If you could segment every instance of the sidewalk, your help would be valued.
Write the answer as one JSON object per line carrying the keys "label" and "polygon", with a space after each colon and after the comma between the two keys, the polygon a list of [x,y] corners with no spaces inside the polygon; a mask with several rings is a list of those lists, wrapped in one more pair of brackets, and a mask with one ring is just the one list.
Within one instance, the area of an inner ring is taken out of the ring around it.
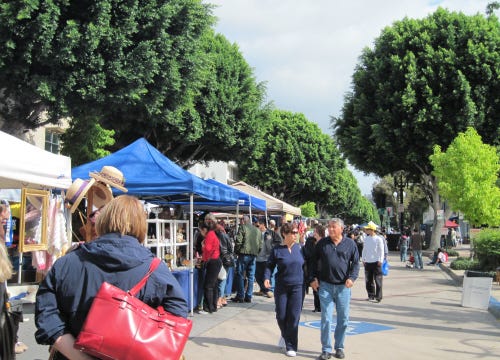
{"label": "sidewalk", "polygon": [[[500,322],[488,311],[480,309],[461,307],[462,288],[446,272],[435,266],[427,266],[422,270],[407,269],[399,260],[399,255],[395,252],[389,256],[391,267],[388,277],[384,277],[384,296],[381,303],[366,302],[363,267],[352,291],[350,327],[345,342],[346,359],[360,360],[373,359],[391,360],[436,358],[440,360],[451,360],[472,359],[491,360],[500,358]],[[212,315],[195,314],[193,318],[194,326],[184,352],[187,360],[215,359],[270,360],[287,358],[277,346],[279,333],[275,318],[274,299],[255,296],[252,303],[230,304]],[[313,312],[312,295],[308,294],[306,298],[301,318],[297,359],[316,359],[321,351],[319,326],[320,314]],[[35,330],[32,308],[26,305],[25,316],[30,320],[21,324],[20,337],[30,348],[24,353],[18,356],[18,360],[48,359],[47,346],[36,345],[33,336]],[[493,287],[495,296],[500,293],[499,286],[495,283]]]}

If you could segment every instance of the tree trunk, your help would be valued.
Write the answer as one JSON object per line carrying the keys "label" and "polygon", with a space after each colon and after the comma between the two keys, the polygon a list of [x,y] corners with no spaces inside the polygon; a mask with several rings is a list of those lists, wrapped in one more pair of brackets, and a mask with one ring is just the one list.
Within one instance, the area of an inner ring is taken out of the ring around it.
{"label": "tree trunk", "polygon": [[443,202],[438,194],[437,185],[433,187],[433,200],[432,207],[434,211],[434,215],[433,226],[432,230],[431,241],[429,249],[436,250],[440,247],[441,231],[444,226],[446,219],[448,219],[452,212],[450,208],[445,208],[442,219],[438,219],[437,210],[443,209],[444,200]]}

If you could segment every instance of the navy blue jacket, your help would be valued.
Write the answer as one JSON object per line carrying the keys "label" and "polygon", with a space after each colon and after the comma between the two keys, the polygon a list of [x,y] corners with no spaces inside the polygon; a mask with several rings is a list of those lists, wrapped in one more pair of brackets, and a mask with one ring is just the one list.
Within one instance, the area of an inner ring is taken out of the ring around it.
{"label": "navy blue jacket", "polygon": [[338,245],[334,244],[330,237],[326,237],[318,241],[314,249],[312,265],[313,269],[310,273],[309,284],[315,277],[320,281],[325,281],[329,283],[337,285],[344,284],[347,279],[356,280],[359,273],[359,256],[356,243],[351,239],[344,236]]}
{"label": "navy blue jacket", "polygon": [[[124,290],[129,290],[138,283],[148,270],[154,255],[150,250],[139,243],[136,238],[113,233],[102,236],[91,242],[83,244],[56,261],[45,278],[40,285],[36,296],[35,319],[37,330],[35,334],[36,341],[40,344],[53,344],[58,337],[66,333],[70,333],[76,337],[80,331],[93,300],[101,285],[105,281]],[[163,261],[152,274],[138,295],[141,300],[153,307],[161,305],[168,311],[176,315],[187,317],[188,309],[183,290]]]}

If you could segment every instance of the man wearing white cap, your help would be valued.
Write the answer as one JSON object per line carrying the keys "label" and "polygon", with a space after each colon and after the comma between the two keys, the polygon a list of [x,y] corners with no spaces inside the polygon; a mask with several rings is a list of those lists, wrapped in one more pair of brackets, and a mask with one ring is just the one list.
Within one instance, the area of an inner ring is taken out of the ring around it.
{"label": "man wearing white cap", "polygon": [[364,228],[367,235],[364,240],[364,245],[361,258],[364,265],[365,273],[365,283],[368,296],[368,300],[374,300],[379,303],[382,299],[382,283],[383,281],[382,266],[384,258],[384,239],[380,236],[376,234],[377,226],[374,222],[370,221]]}

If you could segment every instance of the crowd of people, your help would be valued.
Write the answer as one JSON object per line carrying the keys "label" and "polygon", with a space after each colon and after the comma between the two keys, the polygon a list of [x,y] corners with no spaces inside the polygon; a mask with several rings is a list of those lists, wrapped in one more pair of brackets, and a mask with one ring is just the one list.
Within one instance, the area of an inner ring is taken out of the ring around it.
{"label": "crowd of people", "polygon": [[[198,225],[193,246],[198,276],[197,314],[209,316],[231,303],[252,303],[254,296],[262,296],[274,300],[276,321],[280,332],[278,345],[288,357],[296,357],[299,345],[299,322],[306,294],[312,291],[314,302],[313,311],[321,314],[320,338],[321,348],[319,359],[344,358],[345,338],[349,321],[351,290],[363,263],[367,301],[379,303],[383,298],[383,265],[389,255],[386,234],[373,222],[360,226],[346,226],[340,218],[329,219],[324,225],[315,220],[308,228],[299,221],[283,222],[277,226],[275,221],[243,215],[238,226],[228,224],[208,212]],[[112,200],[96,212],[90,241],[81,243],[56,262],[40,285],[36,298],[35,320],[37,329],[35,336],[38,343],[50,345],[55,351],[55,359],[90,358],[72,347],[81,327],[93,298],[103,280],[112,281],[120,287],[128,288],[146,269],[154,255],[149,249],[141,245],[147,234],[146,215],[139,200],[134,197],[123,195]],[[163,305],[165,309],[179,316],[186,317],[188,309],[183,290],[164,263],[150,279],[156,284],[147,287],[142,299],[151,306]],[[410,262],[409,250],[416,269],[423,269],[422,254],[423,236],[416,230],[411,234],[403,234],[398,241],[401,262]],[[5,294],[5,279],[12,275],[11,265],[0,255],[0,293]],[[446,261],[443,251],[438,250],[433,263]],[[334,312],[336,316],[333,342],[331,334]],[[75,281],[75,275],[80,279],[83,273],[85,281]]]}

